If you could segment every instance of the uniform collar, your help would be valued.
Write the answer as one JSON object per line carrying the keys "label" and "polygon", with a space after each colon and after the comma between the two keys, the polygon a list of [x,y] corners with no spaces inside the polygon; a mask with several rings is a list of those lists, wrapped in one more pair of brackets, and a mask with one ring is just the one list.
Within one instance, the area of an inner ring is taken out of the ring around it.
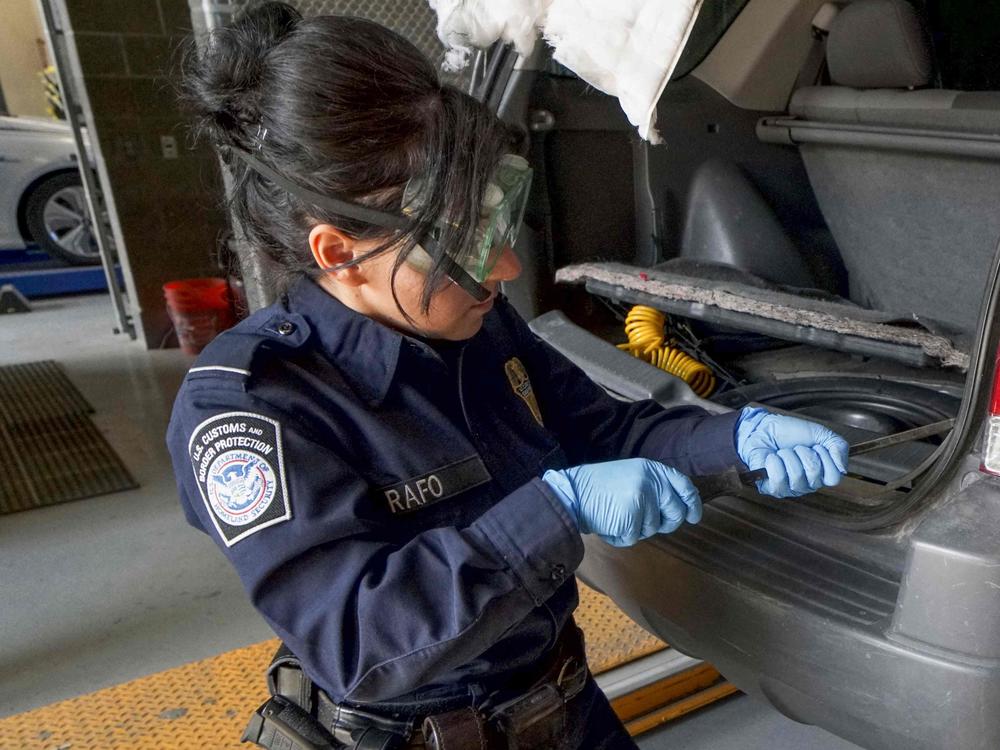
{"label": "uniform collar", "polygon": [[360,395],[376,406],[383,400],[395,375],[404,338],[402,334],[353,310],[325,291],[310,278],[303,278],[289,289],[287,306],[290,312],[303,316],[309,324],[321,348],[330,359],[339,365],[343,375]]}

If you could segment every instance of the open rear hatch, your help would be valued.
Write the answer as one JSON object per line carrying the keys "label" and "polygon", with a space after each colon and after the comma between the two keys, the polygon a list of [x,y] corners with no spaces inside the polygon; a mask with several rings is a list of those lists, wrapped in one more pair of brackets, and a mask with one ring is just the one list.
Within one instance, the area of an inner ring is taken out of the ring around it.
{"label": "open rear hatch", "polygon": [[[555,311],[534,319],[531,327],[619,399],[653,398],[666,407],[695,402],[715,411],[756,403],[823,421],[854,443],[954,418],[954,430],[850,459],[855,480],[805,498],[774,500],[744,486],[707,504],[702,522],[621,550],[589,538],[580,577],[609,596],[636,621],[682,651],[709,661],[742,690],[765,698],[787,715],[877,750],[972,750],[1000,747],[1000,530],[1000,481],[979,471],[982,458],[1000,471],[1000,398],[989,404],[998,347],[996,246],[1000,217],[992,205],[1000,179],[995,141],[997,92],[934,89],[929,68],[913,81],[911,59],[923,39],[910,7],[893,0],[838,3],[840,33],[810,35],[808,18],[820,3],[786,14],[760,0],[709,37],[709,55],[667,85],[658,104],[666,149],[637,143],[616,105],[551,67],[521,72],[531,89],[510,112],[530,133],[538,199],[532,207],[522,311],[564,308],[581,327]],[[636,304],[650,307],[662,335],[655,349],[628,347],[664,365],[670,348],[706,366],[717,381],[688,379],[697,390],[617,347],[627,339],[621,326]],[[795,77],[795,58],[819,64]],[[990,439],[982,449],[984,420],[991,414]]]}
{"label": "open rear hatch", "polygon": [[[1000,601],[991,572],[999,564],[996,542],[1000,519],[996,483],[979,473],[979,442],[989,399],[999,336],[995,326],[1000,255],[985,279],[990,292],[968,356],[945,335],[828,300],[803,307],[831,317],[796,317],[779,321],[807,342],[813,331],[835,335],[840,346],[852,346],[854,339],[884,343],[927,368],[931,377],[946,360],[967,364],[968,376],[958,390],[928,380],[877,376],[863,381],[850,371],[818,379],[816,393],[828,398],[853,385],[877,400],[871,382],[885,384],[885,394],[907,401],[906,388],[935,392],[942,400],[920,396],[927,424],[943,414],[955,418],[955,428],[945,439],[927,438],[852,459],[851,470],[899,486],[880,498],[858,491],[857,483],[793,501],[761,497],[751,487],[709,502],[702,522],[621,550],[590,539],[580,577],[613,598],[632,618],[683,652],[708,660],[741,689],[765,698],[790,717],[824,727],[869,748],[975,748],[999,746],[1000,726],[985,707],[1000,705]],[[578,326],[557,310],[534,319],[531,328],[619,399],[652,398],[666,407],[695,403],[715,412],[740,406],[742,401],[788,394],[780,379],[732,389],[705,401],[679,379],[653,367]],[[584,282],[591,291],[619,301],[651,303],[705,321],[733,311],[723,305],[732,296],[740,306],[776,301],[773,289],[762,295],[732,284],[704,284],[651,269],[597,263],[570,269],[561,276]],[[786,311],[769,308],[758,322],[751,310],[739,309],[741,329],[773,332],[768,326]],[[885,432],[851,428],[841,419],[834,425],[853,443]],[[949,722],[939,722],[942,700],[948,705]],[[862,365],[877,370],[878,360],[862,358]]]}
{"label": "open rear hatch", "polygon": [[[588,291],[607,300],[647,306],[728,330],[761,334],[780,346],[782,341],[808,345],[794,366],[820,358],[815,353],[825,349],[936,372],[944,368],[960,373],[969,367],[968,344],[940,326],[910,317],[866,309],[830,295],[809,295],[781,289],[746,274],[735,280],[676,273],[662,267],[646,269],[619,263],[586,263],[560,269],[557,279],[569,283],[584,283]],[[735,408],[757,402],[773,410],[792,412],[820,421],[855,443],[955,418],[960,404],[960,389],[953,383],[948,386],[933,380],[906,382],[898,375],[890,378],[872,366],[850,375],[828,363],[826,372],[775,380],[773,370],[762,380],[721,391],[712,396],[714,405]],[[937,461],[944,451],[943,435],[934,434],[852,458],[852,475],[837,486],[790,504],[746,493],[755,501],[852,529],[869,520],[899,513],[909,506],[914,485]],[[567,322],[544,316],[534,323],[537,331],[579,363],[588,358],[623,362],[632,357],[594,342],[592,350],[571,351],[564,340]],[[680,396],[684,383],[662,391],[680,402],[688,402],[695,394]],[[653,368],[640,361],[629,371],[648,381]],[[603,383],[611,390],[629,390],[628,386],[604,376]],[[723,357],[691,350],[693,354],[714,363]],[[580,333],[571,339],[581,345]]]}

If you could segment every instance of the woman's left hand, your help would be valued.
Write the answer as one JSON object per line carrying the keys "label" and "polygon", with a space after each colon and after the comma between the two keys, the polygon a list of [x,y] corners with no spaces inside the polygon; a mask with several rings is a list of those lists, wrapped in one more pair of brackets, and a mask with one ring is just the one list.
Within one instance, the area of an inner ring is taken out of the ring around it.
{"label": "woman's left hand", "polygon": [[767,479],[757,481],[757,488],[762,493],[777,497],[790,497],[806,495],[824,486],[837,485],[847,470],[849,445],[843,438],[822,425],[798,418],[773,414],[762,408],[745,407],[737,421],[735,435],[737,453],[750,470],[767,469]]}

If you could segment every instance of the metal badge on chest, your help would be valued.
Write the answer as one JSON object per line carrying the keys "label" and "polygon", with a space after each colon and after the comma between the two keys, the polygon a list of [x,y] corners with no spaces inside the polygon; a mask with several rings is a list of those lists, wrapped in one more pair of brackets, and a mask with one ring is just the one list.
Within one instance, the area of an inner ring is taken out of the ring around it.
{"label": "metal badge on chest", "polygon": [[539,426],[544,426],[540,410],[529,378],[526,370],[519,358],[513,357],[505,363],[505,372],[512,389],[525,402]]}

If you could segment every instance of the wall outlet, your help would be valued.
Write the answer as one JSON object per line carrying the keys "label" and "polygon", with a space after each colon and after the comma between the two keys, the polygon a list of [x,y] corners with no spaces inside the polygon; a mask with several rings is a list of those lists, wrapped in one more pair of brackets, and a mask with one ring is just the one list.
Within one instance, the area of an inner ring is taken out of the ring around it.
{"label": "wall outlet", "polygon": [[160,136],[162,154],[164,159],[178,159],[178,147],[176,138],[172,135],[162,135]]}

